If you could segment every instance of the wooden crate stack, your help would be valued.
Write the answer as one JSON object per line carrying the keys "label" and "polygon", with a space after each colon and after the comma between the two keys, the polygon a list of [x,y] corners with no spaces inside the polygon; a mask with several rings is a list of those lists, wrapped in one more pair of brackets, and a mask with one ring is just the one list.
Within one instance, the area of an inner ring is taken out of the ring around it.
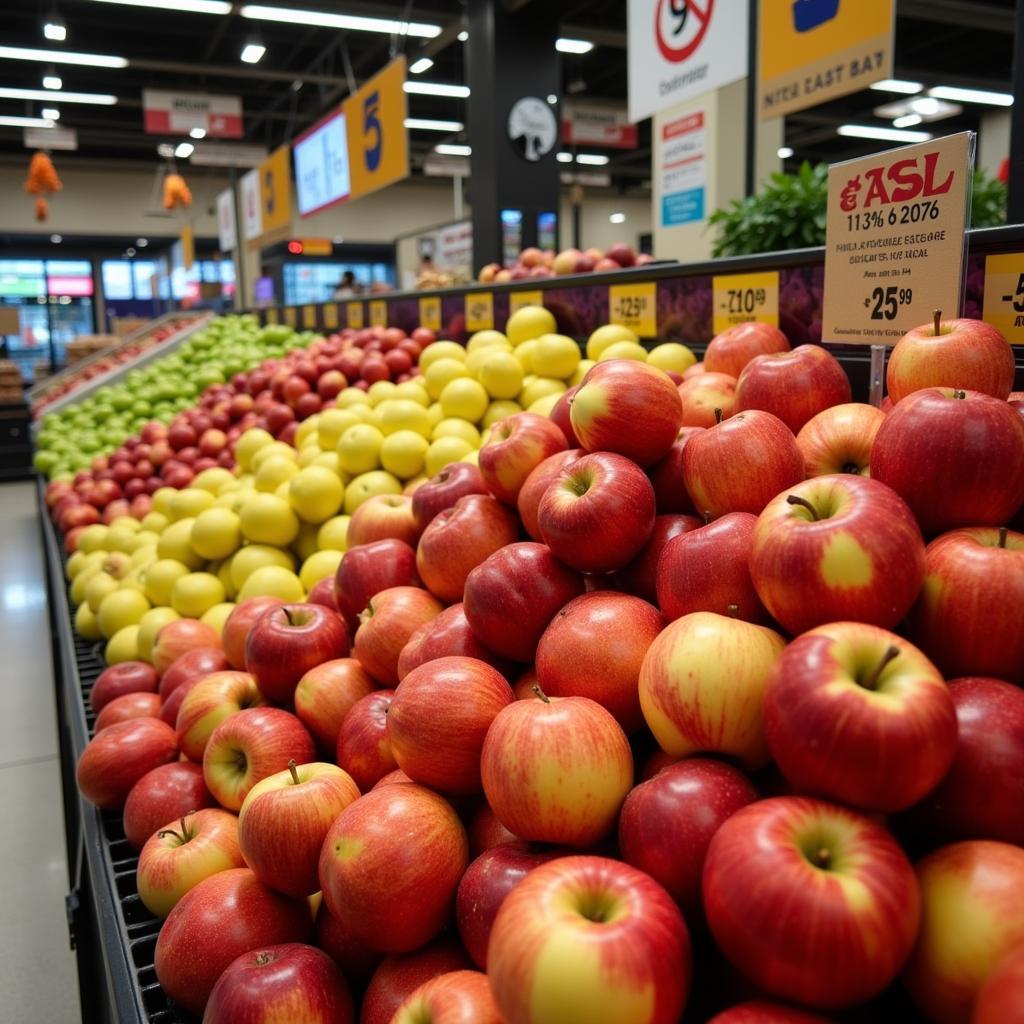
{"label": "wooden crate stack", "polygon": [[21,403],[24,399],[24,382],[18,365],[12,360],[0,360],[0,404],[8,404]]}

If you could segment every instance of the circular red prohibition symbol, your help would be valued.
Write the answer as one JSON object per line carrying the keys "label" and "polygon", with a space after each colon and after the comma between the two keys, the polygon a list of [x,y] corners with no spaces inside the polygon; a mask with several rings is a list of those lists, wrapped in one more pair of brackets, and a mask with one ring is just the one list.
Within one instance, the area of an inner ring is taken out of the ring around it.
{"label": "circular red prohibition symbol", "polygon": [[[673,62],[681,62],[693,54],[703,40],[709,26],[715,0],[658,0],[655,15],[655,36],[660,52],[666,60]],[[669,16],[676,22],[671,34],[688,39],[682,46],[673,46],[663,35],[663,14],[667,4]],[[689,26],[696,25],[695,30]]]}

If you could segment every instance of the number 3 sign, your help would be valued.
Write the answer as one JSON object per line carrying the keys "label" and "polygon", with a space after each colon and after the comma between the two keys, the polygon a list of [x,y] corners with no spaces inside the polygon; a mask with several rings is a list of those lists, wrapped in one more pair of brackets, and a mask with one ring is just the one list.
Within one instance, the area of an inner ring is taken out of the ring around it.
{"label": "number 3 sign", "polygon": [[350,198],[355,199],[407,177],[409,172],[405,97],[406,62],[404,57],[399,57],[367,82],[344,102],[351,181]]}

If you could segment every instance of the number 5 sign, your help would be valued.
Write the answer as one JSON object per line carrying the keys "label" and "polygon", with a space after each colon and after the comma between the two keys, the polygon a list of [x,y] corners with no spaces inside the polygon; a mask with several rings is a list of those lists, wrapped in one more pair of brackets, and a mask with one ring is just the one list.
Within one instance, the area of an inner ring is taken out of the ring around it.
{"label": "number 5 sign", "polygon": [[399,57],[368,81],[344,102],[351,181],[350,198],[355,199],[407,177],[409,172],[405,97],[406,62],[404,57]]}

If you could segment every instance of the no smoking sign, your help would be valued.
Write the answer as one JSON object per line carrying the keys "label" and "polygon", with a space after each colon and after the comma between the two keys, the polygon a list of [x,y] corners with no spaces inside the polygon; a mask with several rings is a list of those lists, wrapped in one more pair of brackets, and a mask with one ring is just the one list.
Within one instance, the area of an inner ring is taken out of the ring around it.
{"label": "no smoking sign", "polygon": [[676,62],[684,61],[695,52],[705,37],[711,21],[714,0],[658,0],[655,21],[655,36],[659,50],[666,60]]}

